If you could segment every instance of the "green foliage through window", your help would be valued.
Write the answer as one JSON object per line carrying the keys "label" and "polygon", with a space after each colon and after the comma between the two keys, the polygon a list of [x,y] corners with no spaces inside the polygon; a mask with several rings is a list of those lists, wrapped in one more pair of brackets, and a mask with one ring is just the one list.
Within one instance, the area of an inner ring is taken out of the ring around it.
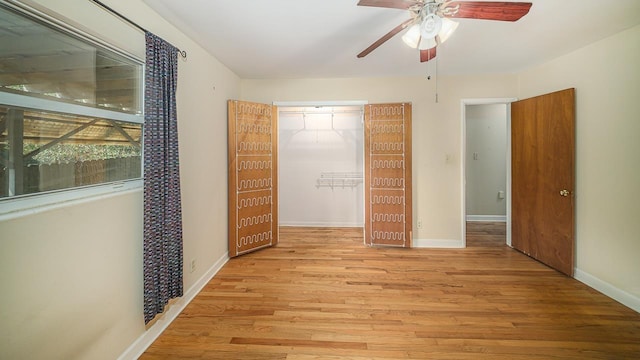
{"label": "green foliage through window", "polygon": [[[126,145],[105,145],[83,144],[57,144],[52,147],[41,152],[33,157],[28,164],[53,164],[72,163],[86,161],[122,158],[141,156],[140,152],[140,148]],[[38,144],[24,144],[24,154],[26,155],[39,148]]]}

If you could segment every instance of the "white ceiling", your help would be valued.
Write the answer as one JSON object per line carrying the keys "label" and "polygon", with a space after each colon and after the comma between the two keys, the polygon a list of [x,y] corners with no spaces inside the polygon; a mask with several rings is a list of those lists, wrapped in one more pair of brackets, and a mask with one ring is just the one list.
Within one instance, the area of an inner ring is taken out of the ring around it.
{"label": "white ceiling", "polygon": [[420,63],[418,51],[408,47],[402,42],[400,33],[364,58],[358,59],[356,55],[403,21],[409,18],[409,13],[404,10],[356,6],[358,0],[181,0],[144,0],[148,5],[206,49],[241,78],[320,78],[347,77],[421,76],[435,72],[436,66],[439,74],[513,73],[557,57],[636,25],[640,23],[640,0],[531,0],[533,5],[528,15],[516,22],[459,19],[460,26],[447,42],[438,47],[437,62]]}

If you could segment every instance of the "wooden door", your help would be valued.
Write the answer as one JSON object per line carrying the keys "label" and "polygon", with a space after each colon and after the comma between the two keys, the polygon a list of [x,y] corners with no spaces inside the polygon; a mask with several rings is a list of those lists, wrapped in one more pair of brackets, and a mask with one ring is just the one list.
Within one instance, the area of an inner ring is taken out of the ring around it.
{"label": "wooden door", "polygon": [[512,247],[572,277],[574,265],[574,195],[575,103],[575,88],[557,92],[515,102],[511,105],[512,127]]}
{"label": "wooden door", "polygon": [[277,107],[270,105],[231,100],[228,103],[228,143],[229,169],[228,173],[229,223],[229,256],[233,257],[277,244],[278,239],[277,172]]}
{"label": "wooden door", "polygon": [[365,106],[365,135],[364,166],[365,176],[365,243],[371,246],[383,246],[412,247],[412,198],[411,187],[412,183],[411,136],[411,104],[401,103],[393,104],[371,104]]}

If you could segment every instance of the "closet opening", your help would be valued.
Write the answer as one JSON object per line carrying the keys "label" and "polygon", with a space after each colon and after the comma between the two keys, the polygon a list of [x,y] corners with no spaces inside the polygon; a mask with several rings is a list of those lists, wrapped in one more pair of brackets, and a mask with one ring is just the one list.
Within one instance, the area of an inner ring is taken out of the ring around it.
{"label": "closet opening", "polygon": [[364,227],[364,138],[363,103],[340,105],[289,106],[278,104],[278,170],[279,192],[278,196],[279,226],[318,227]]}

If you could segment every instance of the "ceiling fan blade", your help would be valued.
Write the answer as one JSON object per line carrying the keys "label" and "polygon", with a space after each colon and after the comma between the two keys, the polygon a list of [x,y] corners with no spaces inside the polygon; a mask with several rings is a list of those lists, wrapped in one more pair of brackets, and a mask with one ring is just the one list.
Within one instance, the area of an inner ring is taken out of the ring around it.
{"label": "ceiling fan blade", "polygon": [[463,18],[489,20],[508,21],[514,22],[518,20],[528,13],[532,5],[530,2],[496,2],[474,1],[453,1],[447,4],[447,8],[455,7],[459,5],[459,9],[457,13],[446,17],[457,18]]}
{"label": "ceiling fan blade", "polygon": [[394,36],[401,31],[407,27],[415,21],[414,19],[408,19],[401,24],[396,27],[376,41],[371,45],[363,51],[356,56],[359,58],[361,58],[367,55]]}
{"label": "ceiling fan blade", "polygon": [[425,62],[433,59],[436,55],[436,47],[432,47],[434,48],[424,50],[420,50],[420,60],[421,62]]}
{"label": "ceiling fan blade", "polygon": [[422,2],[415,0],[360,0],[357,5],[360,6],[366,6],[387,8],[408,9],[413,6]]}

